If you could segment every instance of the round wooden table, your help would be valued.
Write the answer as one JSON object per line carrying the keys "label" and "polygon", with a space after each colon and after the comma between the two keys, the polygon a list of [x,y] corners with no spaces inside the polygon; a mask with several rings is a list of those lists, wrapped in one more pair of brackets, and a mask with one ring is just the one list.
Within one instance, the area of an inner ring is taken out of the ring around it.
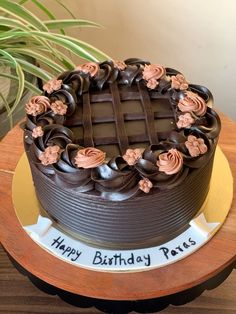
{"label": "round wooden table", "polygon": [[[236,263],[236,202],[234,198],[230,212],[223,226],[211,240],[196,252],[184,259],[168,266],[143,272],[117,273],[92,271],[68,264],[48,253],[34,242],[23,229],[17,218],[13,207],[11,187],[14,171],[18,161],[23,152],[22,132],[18,125],[0,142],[0,207],[1,211],[0,220],[0,241],[18,269],[24,272],[39,287],[45,291],[59,295],[68,301],[79,306],[83,300],[90,300],[91,304],[102,302],[108,310],[119,305],[122,313],[136,309],[138,304],[143,307],[144,302],[147,310],[151,305],[155,311],[160,310],[170,304],[184,304],[199,295],[206,289],[210,289],[218,285],[229,275]],[[219,144],[229,161],[234,179],[236,176],[236,123],[222,115],[222,129]]]}

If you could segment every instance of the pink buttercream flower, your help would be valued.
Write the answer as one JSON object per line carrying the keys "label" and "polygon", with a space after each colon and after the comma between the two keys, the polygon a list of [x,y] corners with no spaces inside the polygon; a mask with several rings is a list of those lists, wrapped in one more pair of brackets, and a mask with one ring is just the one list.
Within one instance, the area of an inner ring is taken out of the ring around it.
{"label": "pink buttercream flower", "polygon": [[52,111],[56,114],[61,115],[65,115],[67,111],[68,106],[65,104],[60,100],[56,100],[55,102],[51,103],[50,108],[51,106]]}
{"label": "pink buttercream flower", "polygon": [[78,151],[75,157],[75,163],[77,166],[85,169],[94,168],[100,165],[104,162],[106,154],[102,151],[96,148],[92,147],[88,147],[83,149],[78,150]]}
{"label": "pink buttercream flower", "polygon": [[114,67],[122,71],[126,69],[125,68],[128,66],[122,61],[118,60],[113,60]]}
{"label": "pink buttercream flower", "polygon": [[40,126],[35,127],[32,131],[32,137],[36,138],[41,137],[42,137],[44,133],[42,127]]}
{"label": "pink buttercream flower", "polygon": [[178,107],[182,112],[193,112],[197,115],[199,116],[203,116],[206,112],[207,106],[203,98],[202,98],[197,94],[190,91],[186,91],[184,98],[179,100]]}
{"label": "pink buttercream flower", "polygon": [[189,82],[188,82],[182,74],[178,74],[175,76],[171,76],[171,82],[172,80],[171,86],[172,88],[182,90],[186,90],[188,87]]}
{"label": "pink buttercream flower", "polygon": [[196,157],[207,152],[208,149],[202,138],[198,138],[192,135],[190,135],[187,137],[187,141],[185,142],[185,146],[186,146],[189,152],[189,153],[192,157]]}
{"label": "pink buttercream flower", "polygon": [[137,148],[135,149],[127,149],[125,154],[122,156],[125,161],[126,161],[128,165],[132,165],[136,164],[139,159],[143,157],[142,156],[143,149]]}
{"label": "pink buttercream flower", "polygon": [[167,153],[163,153],[159,155],[159,159],[156,163],[159,168],[159,171],[164,172],[168,175],[170,175],[174,174],[178,172],[182,169],[183,165],[183,158],[182,153],[177,150],[172,148]]}
{"label": "pink buttercream flower", "polygon": [[43,90],[47,92],[49,94],[60,89],[62,85],[62,80],[58,80],[55,78],[53,78],[43,85]]}
{"label": "pink buttercream flower", "polygon": [[155,79],[151,79],[147,81],[147,87],[151,89],[154,89],[158,86],[159,82]]}
{"label": "pink buttercream flower", "polygon": [[86,63],[82,65],[80,65],[76,67],[76,70],[81,71],[87,74],[89,73],[91,77],[95,76],[97,73],[99,69],[99,65],[97,63],[93,62],[90,62]]}
{"label": "pink buttercream flower", "polygon": [[178,128],[186,128],[191,127],[192,124],[194,124],[195,120],[191,115],[190,113],[186,113],[184,114],[179,116],[178,119],[179,119],[177,123],[176,124]]}
{"label": "pink buttercream flower", "polygon": [[39,115],[47,111],[47,110],[50,106],[50,99],[44,96],[33,96],[28,102],[25,107],[26,113],[30,115],[35,116]]}
{"label": "pink buttercream flower", "polygon": [[143,72],[143,79],[147,81],[153,79],[157,80],[164,76],[166,73],[166,71],[164,67],[158,64],[153,64],[149,65],[145,65]]}
{"label": "pink buttercream flower", "polygon": [[55,163],[59,160],[60,156],[61,150],[60,146],[56,145],[52,146],[50,146],[46,148],[44,152],[39,155],[39,159],[43,165],[47,166],[48,165]]}
{"label": "pink buttercream flower", "polygon": [[152,182],[147,178],[145,178],[139,181],[139,189],[143,191],[145,193],[149,193],[150,190],[153,186]]}

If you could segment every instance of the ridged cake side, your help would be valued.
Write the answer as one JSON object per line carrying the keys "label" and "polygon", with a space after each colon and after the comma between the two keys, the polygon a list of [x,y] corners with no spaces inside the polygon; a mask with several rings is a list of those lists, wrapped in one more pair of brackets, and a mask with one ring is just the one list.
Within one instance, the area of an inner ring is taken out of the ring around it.
{"label": "ridged cake side", "polygon": [[168,190],[162,190],[156,191],[147,195],[120,202],[107,201],[96,195],[87,194],[63,189],[57,186],[53,180],[43,174],[32,164],[32,170],[37,196],[42,206],[54,220],[58,222],[61,227],[68,231],[72,231],[79,238],[94,245],[120,249],[131,248],[145,247],[164,242],[169,240],[177,234],[187,228],[190,220],[195,216],[201,207],[208,193],[214,155],[213,153],[209,161],[203,167],[192,171],[180,185]]}

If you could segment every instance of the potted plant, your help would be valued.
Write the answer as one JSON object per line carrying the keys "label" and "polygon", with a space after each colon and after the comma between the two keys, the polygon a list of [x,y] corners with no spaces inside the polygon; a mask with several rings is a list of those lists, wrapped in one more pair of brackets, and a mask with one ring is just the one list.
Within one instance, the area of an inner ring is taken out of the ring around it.
{"label": "potted plant", "polygon": [[73,69],[76,65],[71,60],[66,53],[62,52],[61,48],[80,58],[92,61],[100,61],[109,58],[106,54],[85,42],[69,36],[65,32],[65,28],[70,27],[100,27],[100,25],[89,20],[76,19],[72,13],[59,1],[54,2],[70,12],[72,18],[58,20],[47,8],[47,7],[37,0],[29,0],[33,3],[48,16],[48,20],[41,20],[24,6],[27,0],[23,0],[18,3],[8,0],[1,0],[0,9],[0,113],[0,137],[18,120],[19,120],[24,112],[21,108],[25,102],[25,98],[33,94],[40,94],[41,92],[37,85],[37,79],[45,81],[49,80],[64,71]]}

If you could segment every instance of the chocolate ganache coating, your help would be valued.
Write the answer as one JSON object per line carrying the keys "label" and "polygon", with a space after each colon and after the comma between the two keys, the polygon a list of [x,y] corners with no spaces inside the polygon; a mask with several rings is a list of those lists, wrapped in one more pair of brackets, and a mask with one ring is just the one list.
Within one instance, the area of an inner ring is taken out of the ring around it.
{"label": "chocolate ganache coating", "polygon": [[189,222],[202,206],[208,192],[215,150],[220,130],[220,120],[216,112],[212,109],[213,99],[211,92],[205,87],[189,83],[181,73],[176,70],[131,57],[123,62],[110,60],[99,63],[89,62],[79,66],[72,71],[67,71],[45,84],[43,95],[29,101],[26,106],[27,118],[25,125],[25,147],[31,168],[37,196],[43,208],[63,227],[82,239],[96,244],[119,248],[147,246],[170,238],[187,228]]}

